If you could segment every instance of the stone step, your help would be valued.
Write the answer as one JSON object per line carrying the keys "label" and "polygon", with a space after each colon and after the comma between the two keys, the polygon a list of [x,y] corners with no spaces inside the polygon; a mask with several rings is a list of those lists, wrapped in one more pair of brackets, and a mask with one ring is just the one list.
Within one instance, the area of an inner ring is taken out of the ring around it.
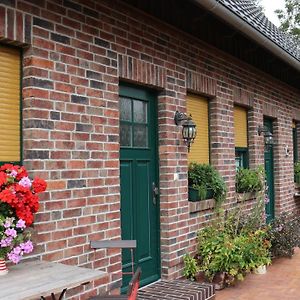
{"label": "stone step", "polygon": [[139,290],[138,295],[138,299],[141,300],[153,299],[160,300],[175,300],[179,299],[184,300],[200,300],[215,299],[215,290],[213,284],[201,283],[193,282],[186,280],[175,280],[169,281],[161,280],[163,281],[158,281]]}

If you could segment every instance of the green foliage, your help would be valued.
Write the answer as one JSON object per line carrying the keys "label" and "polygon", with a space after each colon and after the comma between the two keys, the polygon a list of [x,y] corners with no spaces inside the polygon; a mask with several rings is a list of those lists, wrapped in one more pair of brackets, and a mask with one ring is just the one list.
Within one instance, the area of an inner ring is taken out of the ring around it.
{"label": "green foliage", "polygon": [[299,0],[285,0],[285,9],[283,10],[276,10],[275,12],[281,23],[280,27],[279,28],[283,31],[288,33],[295,37],[296,42],[300,40],[300,4]]}
{"label": "green foliage", "polygon": [[243,280],[246,274],[259,266],[270,264],[270,257],[269,250],[270,244],[266,239],[266,230],[260,229],[252,232],[242,231],[235,235],[226,230],[220,230],[220,228],[209,226],[198,233],[198,253],[202,260],[201,261],[200,268],[205,274],[209,280],[213,280],[216,275],[221,272],[225,272],[225,280],[228,285],[237,280]]}
{"label": "green foliage", "polygon": [[262,194],[258,200],[257,204],[251,212],[248,211],[244,212],[242,205],[231,212],[219,217],[215,223],[198,232],[197,241],[198,239],[198,245],[197,249],[198,253],[200,270],[204,272],[205,276],[212,281],[218,274],[223,273],[225,276],[225,284],[229,285],[238,280],[243,280],[246,274],[252,270],[262,265],[267,265],[271,262],[269,249],[271,245],[267,238],[269,227],[265,224],[263,216],[264,202]]}
{"label": "green foliage", "polygon": [[294,165],[294,179],[296,183],[300,184],[300,161],[297,161]]}
{"label": "green foliage", "polygon": [[257,192],[262,190],[264,185],[264,171],[262,167],[261,166],[255,169],[244,169],[242,168],[237,171],[236,176],[236,190],[238,193],[251,192]]}
{"label": "green foliage", "polygon": [[205,196],[208,189],[212,189],[214,198],[219,205],[225,200],[226,196],[227,188],[224,179],[220,175],[211,165],[205,164],[201,164],[193,162],[189,164],[188,173],[188,184],[199,191],[200,198],[203,197],[205,190]]}
{"label": "green foliage", "polygon": [[294,173],[296,174],[300,174],[300,161],[297,161],[294,165]]}
{"label": "green foliage", "polygon": [[199,266],[197,264],[197,260],[188,254],[185,254],[183,258],[184,262],[184,266],[183,275],[187,278],[193,281],[195,280],[196,275],[200,270]]}
{"label": "green foliage", "polygon": [[271,251],[273,257],[291,257],[294,253],[294,248],[300,246],[300,219],[298,216],[291,214],[283,213],[270,222],[269,238],[272,244]]}

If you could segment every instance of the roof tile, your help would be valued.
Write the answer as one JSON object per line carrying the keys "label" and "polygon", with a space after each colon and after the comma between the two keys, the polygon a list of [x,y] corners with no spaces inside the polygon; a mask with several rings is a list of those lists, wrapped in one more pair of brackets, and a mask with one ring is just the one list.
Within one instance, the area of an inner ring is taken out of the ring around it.
{"label": "roof tile", "polygon": [[250,0],[218,0],[221,4],[257,30],[284,50],[299,61],[300,61],[300,46],[293,38],[293,37],[279,30],[274,24],[270,22],[261,10]]}

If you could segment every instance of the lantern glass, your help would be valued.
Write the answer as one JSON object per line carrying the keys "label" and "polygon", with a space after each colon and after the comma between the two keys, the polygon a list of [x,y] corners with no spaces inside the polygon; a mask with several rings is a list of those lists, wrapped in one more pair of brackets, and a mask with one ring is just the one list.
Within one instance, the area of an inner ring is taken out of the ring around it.
{"label": "lantern glass", "polygon": [[265,136],[264,140],[265,144],[266,145],[270,146],[273,145],[273,137],[271,133],[266,133]]}

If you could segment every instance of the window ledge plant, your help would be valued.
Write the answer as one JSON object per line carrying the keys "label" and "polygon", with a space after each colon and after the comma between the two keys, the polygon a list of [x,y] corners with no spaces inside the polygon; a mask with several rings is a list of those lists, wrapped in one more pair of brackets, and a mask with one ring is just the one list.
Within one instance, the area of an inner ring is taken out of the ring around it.
{"label": "window ledge plant", "polygon": [[[211,165],[193,162],[189,164],[188,171],[189,198],[190,201],[194,201],[207,199],[214,198],[219,206],[220,206],[226,197],[227,188],[223,178],[220,175]],[[196,198],[191,198],[191,192],[196,189]]]}
{"label": "window ledge plant", "polygon": [[239,195],[237,197],[238,201],[241,201],[255,198],[256,197],[258,192],[262,191],[264,186],[264,180],[265,176],[263,167],[261,166],[258,167],[254,169],[245,169],[241,168],[237,170],[236,177],[236,191]]}

